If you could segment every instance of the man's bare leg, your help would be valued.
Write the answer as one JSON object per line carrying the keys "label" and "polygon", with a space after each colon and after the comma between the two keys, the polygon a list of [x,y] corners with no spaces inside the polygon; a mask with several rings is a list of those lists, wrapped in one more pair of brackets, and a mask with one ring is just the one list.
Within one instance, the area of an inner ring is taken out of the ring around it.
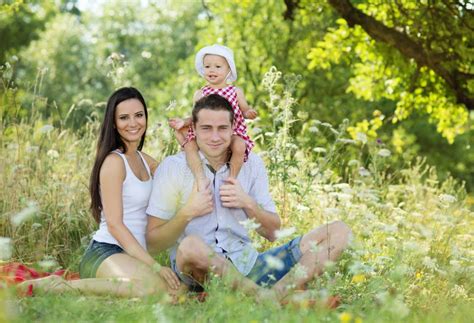
{"label": "man's bare leg", "polygon": [[316,277],[322,274],[325,266],[329,261],[336,261],[347,247],[352,233],[349,227],[343,221],[336,221],[326,225],[321,226],[304,235],[300,243],[300,247],[302,256],[298,263],[306,273],[305,275],[296,275],[296,268],[294,268],[279,281],[274,285],[273,290],[279,299],[283,299],[290,293],[295,290],[300,290],[305,289],[305,285]]}
{"label": "man's bare leg", "polygon": [[202,285],[206,281],[209,271],[220,277],[233,288],[237,288],[241,290],[246,294],[255,296],[261,289],[258,285],[238,272],[236,268],[227,260],[214,252],[202,239],[196,236],[188,236],[182,241],[178,247],[176,260],[178,269],[191,276]]}

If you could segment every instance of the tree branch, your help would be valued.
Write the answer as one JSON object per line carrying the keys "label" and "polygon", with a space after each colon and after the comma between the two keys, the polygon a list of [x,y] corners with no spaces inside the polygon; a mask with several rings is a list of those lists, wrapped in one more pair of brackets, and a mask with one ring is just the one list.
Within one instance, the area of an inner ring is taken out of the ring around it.
{"label": "tree branch", "polygon": [[295,11],[298,7],[299,3],[299,0],[284,0],[286,7],[287,8],[283,15],[284,19],[287,20],[291,20],[291,22],[294,18]]}
{"label": "tree branch", "polygon": [[398,50],[405,57],[415,60],[418,66],[425,66],[431,69],[445,81],[448,86],[454,93],[458,103],[464,104],[468,110],[474,110],[474,98],[463,85],[465,77],[461,77],[461,72],[455,68],[443,65],[442,55],[433,52],[425,48],[405,34],[393,28],[389,28],[381,22],[366,14],[353,6],[349,0],[328,0],[329,4],[345,19],[350,27],[357,25],[361,26],[374,40],[385,43]]}

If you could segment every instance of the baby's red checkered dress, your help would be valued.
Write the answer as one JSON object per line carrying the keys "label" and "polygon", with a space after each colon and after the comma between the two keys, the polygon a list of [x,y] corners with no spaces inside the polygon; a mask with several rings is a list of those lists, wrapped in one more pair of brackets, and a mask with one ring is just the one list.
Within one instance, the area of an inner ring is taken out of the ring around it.
{"label": "baby's red checkered dress", "polygon": [[[234,114],[234,135],[238,135],[240,137],[245,141],[246,145],[246,149],[244,161],[247,161],[249,153],[254,146],[254,143],[247,134],[247,127],[242,112],[239,107],[237,98],[236,87],[232,85],[219,89],[215,89],[205,85],[202,89],[203,96],[207,96],[211,94],[217,94],[225,98],[232,106]],[[191,126],[189,128],[185,142],[186,143],[191,140],[195,139],[195,134]]]}

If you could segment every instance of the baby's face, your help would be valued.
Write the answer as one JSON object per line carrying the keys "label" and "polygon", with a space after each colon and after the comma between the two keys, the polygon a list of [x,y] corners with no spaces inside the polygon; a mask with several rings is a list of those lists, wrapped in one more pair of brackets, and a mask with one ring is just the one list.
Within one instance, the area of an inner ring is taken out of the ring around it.
{"label": "baby's face", "polygon": [[228,74],[229,76],[230,68],[226,60],[223,56],[209,54],[204,56],[203,62],[204,68],[204,76],[208,83],[212,85],[221,85],[225,84]]}

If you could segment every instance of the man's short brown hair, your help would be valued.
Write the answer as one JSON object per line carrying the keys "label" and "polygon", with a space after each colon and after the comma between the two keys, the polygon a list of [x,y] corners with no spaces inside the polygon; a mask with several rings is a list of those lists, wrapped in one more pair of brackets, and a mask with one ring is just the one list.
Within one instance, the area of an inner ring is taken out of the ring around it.
{"label": "man's short brown hair", "polygon": [[195,125],[198,120],[198,111],[205,109],[216,111],[228,111],[229,113],[231,124],[233,123],[234,118],[234,114],[233,109],[230,103],[223,97],[217,94],[212,94],[203,97],[196,102],[193,108],[192,113],[192,120]]}

